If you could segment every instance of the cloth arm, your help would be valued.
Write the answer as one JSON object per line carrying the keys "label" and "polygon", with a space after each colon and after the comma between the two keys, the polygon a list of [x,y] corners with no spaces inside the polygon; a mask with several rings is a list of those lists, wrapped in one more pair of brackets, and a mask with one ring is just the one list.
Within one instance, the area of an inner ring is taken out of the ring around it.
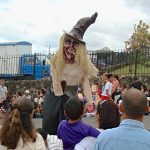
{"label": "cloth arm", "polygon": [[51,73],[52,77],[52,80],[53,88],[55,95],[55,96],[59,96],[63,95],[63,91],[61,86],[61,82],[59,78],[58,79],[58,74],[56,69],[55,66],[52,68],[52,75]]}
{"label": "cloth arm", "polygon": [[88,103],[93,103],[91,90],[90,86],[89,79],[86,75],[84,78],[83,76],[83,80],[82,83],[84,95]]}

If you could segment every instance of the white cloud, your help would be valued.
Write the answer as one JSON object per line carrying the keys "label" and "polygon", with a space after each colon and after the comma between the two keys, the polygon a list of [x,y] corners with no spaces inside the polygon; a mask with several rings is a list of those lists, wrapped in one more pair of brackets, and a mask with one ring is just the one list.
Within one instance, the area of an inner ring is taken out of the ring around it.
{"label": "white cloud", "polygon": [[[99,13],[98,17],[95,23],[89,27],[85,34],[84,38],[87,43],[87,48],[93,50],[102,48],[106,46],[112,49],[117,49],[124,48],[124,42],[129,38],[133,31],[133,27],[135,23],[138,23],[140,19],[148,21],[149,16],[140,9],[139,10],[139,5],[133,9],[129,1],[123,0],[112,0],[114,1],[106,0],[93,0],[95,1],[87,0],[50,0],[0,0],[0,23],[0,42],[9,41],[19,41],[23,40],[31,42],[33,45],[33,51],[39,51],[48,50],[48,46],[49,44],[52,50],[57,50],[60,37],[63,29],[69,31],[81,17],[90,16],[96,11]],[[146,5],[143,2],[141,8],[149,8],[150,5]]]}

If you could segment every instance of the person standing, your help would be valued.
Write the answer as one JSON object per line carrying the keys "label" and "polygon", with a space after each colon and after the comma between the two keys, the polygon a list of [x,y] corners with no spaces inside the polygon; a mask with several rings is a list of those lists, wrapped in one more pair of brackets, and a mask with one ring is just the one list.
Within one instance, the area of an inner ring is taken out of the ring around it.
{"label": "person standing", "polygon": [[5,85],[5,80],[1,79],[3,80],[0,80],[0,98],[4,100],[6,100],[7,93],[8,91],[7,92],[7,87]]}
{"label": "person standing", "polygon": [[52,78],[53,88],[55,96],[59,96],[63,95],[63,92],[61,86],[61,80],[65,80],[67,82],[67,86],[64,92],[66,94],[71,98],[77,96],[77,90],[79,85],[82,84],[83,92],[89,106],[94,110],[93,102],[92,97],[89,80],[93,77],[96,77],[98,73],[98,69],[94,66],[89,57],[87,54],[87,50],[86,43],[83,39],[84,34],[89,26],[95,23],[98,13],[94,13],[92,16],[88,17],[81,18],[81,19],[77,21],[76,25],[74,26],[70,32],[65,32],[62,36],[60,42],[59,48],[54,56],[50,59]]}
{"label": "person standing", "polygon": [[112,87],[113,75],[111,74],[107,74],[106,77],[107,78],[106,83],[102,88],[101,100],[112,100],[111,93],[112,95]]}
{"label": "person standing", "polygon": [[97,139],[95,147],[95,150],[143,150],[149,150],[150,148],[150,141],[149,143],[150,136],[150,132],[145,129],[143,121],[145,112],[149,111],[148,110],[147,101],[145,94],[140,91],[136,89],[132,88],[131,88],[124,93],[122,97],[122,102],[120,106],[120,110],[122,114],[123,119],[119,126],[119,127],[103,131]]}
{"label": "person standing", "polygon": [[5,80],[3,79],[1,80],[0,81],[0,101],[1,105],[5,108],[3,109],[8,109],[9,105],[8,107],[9,104],[7,103],[9,103],[6,98],[7,98],[7,91],[8,93],[7,88],[5,85]]}
{"label": "person standing", "polygon": [[116,101],[115,97],[116,95],[120,95],[122,93],[119,91],[120,85],[120,81],[118,75],[114,75],[113,78],[114,76],[112,84],[112,98],[115,102]]}

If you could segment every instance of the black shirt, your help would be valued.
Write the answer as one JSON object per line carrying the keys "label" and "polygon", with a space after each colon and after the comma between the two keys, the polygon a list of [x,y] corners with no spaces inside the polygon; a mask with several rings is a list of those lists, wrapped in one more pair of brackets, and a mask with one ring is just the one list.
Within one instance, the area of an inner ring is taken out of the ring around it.
{"label": "black shirt", "polygon": [[137,89],[141,90],[142,82],[138,80],[136,82],[135,80],[132,84],[132,87]]}

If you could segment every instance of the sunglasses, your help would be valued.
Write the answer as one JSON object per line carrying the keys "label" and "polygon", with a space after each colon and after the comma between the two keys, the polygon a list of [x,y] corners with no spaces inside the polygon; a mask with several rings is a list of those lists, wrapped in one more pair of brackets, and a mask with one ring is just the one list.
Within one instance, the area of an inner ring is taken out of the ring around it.
{"label": "sunglasses", "polygon": [[79,45],[79,41],[76,40],[66,39],[64,40],[64,44],[66,44],[68,46],[78,47]]}

